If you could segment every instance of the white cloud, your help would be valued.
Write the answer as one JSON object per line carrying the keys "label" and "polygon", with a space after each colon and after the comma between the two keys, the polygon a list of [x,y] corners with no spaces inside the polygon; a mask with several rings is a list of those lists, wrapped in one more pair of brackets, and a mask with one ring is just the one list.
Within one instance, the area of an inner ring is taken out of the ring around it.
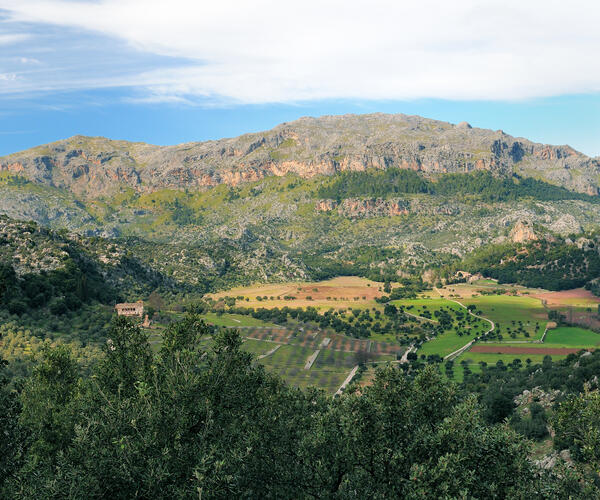
{"label": "white cloud", "polygon": [[26,40],[30,37],[28,34],[15,33],[10,33],[4,34],[0,33],[0,46],[7,45],[15,44]]}
{"label": "white cloud", "polygon": [[181,102],[194,97],[245,103],[282,102],[329,98],[404,99],[427,97],[454,99],[514,99],[600,91],[600,29],[600,2],[573,0],[567,4],[553,0],[457,0],[453,2],[425,0],[411,2],[394,0],[306,0],[292,3],[279,0],[231,0],[207,1],[185,0],[99,0],[95,2],[55,0],[0,0],[0,8],[8,11],[10,20],[20,23],[38,23],[72,28],[72,37],[80,36],[82,30],[125,42],[139,52],[182,59],[178,66],[159,64],[129,74],[122,65],[106,78],[107,69],[95,76],[88,73],[78,81],[71,77],[53,84],[78,87],[109,84],[133,86],[148,91],[140,100]]}

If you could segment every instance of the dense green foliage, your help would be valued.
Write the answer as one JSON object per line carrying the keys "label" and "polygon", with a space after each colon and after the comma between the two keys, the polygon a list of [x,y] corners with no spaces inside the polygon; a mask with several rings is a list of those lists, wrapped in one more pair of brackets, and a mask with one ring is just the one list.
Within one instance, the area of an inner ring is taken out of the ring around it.
{"label": "dense green foliage", "polygon": [[322,185],[317,192],[321,198],[340,199],[355,197],[384,197],[395,194],[414,193],[433,193],[432,183],[411,170],[391,168],[380,171],[374,171],[360,172],[352,171],[339,173],[327,184]]}
{"label": "dense green foliage", "polygon": [[544,201],[571,200],[583,200],[595,203],[600,201],[598,197],[573,192],[561,187],[539,180],[514,176],[512,178],[496,177],[488,171],[481,171],[465,174],[442,174],[435,180],[430,180],[411,170],[391,168],[379,171],[351,172],[340,173],[330,182],[321,186],[317,192],[321,198],[340,199],[355,197],[386,197],[402,194],[415,194],[424,193],[451,197],[462,196],[472,196],[478,200],[489,202],[512,201],[524,198],[531,198]]}
{"label": "dense green foliage", "polygon": [[78,310],[84,304],[96,301],[103,303],[109,303],[117,294],[105,281],[96,268],[88,262],[69,260],[63,268],[54,270],[28,274],[18,277],[10,264],[0,262],[0,307],[4,307],[12,314],[21,315],[29,311],[48,306],[51,313],[55,315],[61,315],[69,311]]}
{"label": "dense green foliage", "polygon": [[[523,355],[524,360],[516,360],[509,365],[500,362],[492,366],[483,364],[480,373],[468,371],[463,382],[466,392],[479,394],[481,402],[485,408],[484,415],[488,422],[500,422],[509,417],[511,424],[525,435],[532,438],[540,438],[547,435],[545,413],[544,408],[534,408],[530,418],[524,421],[515,412],[514,398],[526,390],[538,388],[544,391],[560,391],[559,401],[570,395],[577,395],[584,391],[586,384],[594,383],[600,375],[600,351],[595,351],[584,356],[571,354],[564,360],[554,362],[547,355],[541,365],[530,364],[526,359],[527,355]],[[566,448],[568,444],[559,440],[555,443],[558,449]]]}
{"label": "dense green foliage", "polygon": [[[403,249],[394,247],[363,245],[353,248],[347,248],[343,245],[329,246],[324,246],[317,252],[301,252],[293,256],[305,265],[311,278],[316,281],[326,280],[338,276],[358,276],[377,281],[398,281],[402,282],[397,273],[400,263],[405,256]],[[406,263],[401,265],[404,275],[411,274],[412,278],[407,278],[406,281],[423,283],[419,277],[420,267]]]}
{"label": "dense green foliage", "polygon": [[168,328],[162,350],[153,357],[144,333],[123,318],[115,322],[104,356],[92,378],[79,378],[77,365],[64,347],[47,352],[18,397],[18,429],[14,429],[15,418],[0,419],[7,443],[19,455],[3,462],[0,490],[6,498],[229,498],[233,497],[288,498],[531,498],[584,497],[591,492],[570,473],[557,475],[536,469],[527,457],[527,443],[505,425],[487,425],[474,398],[462,396],[455,385],[446,383],[434,367],[428,367],[411,379],[392,366],[379,371],[373,386],[332,399],[320,391],[292,389],[254,363],[251,356],[239,349],[241,341],[236,332],[222,331],[216,335],[213,348],[207,353],[197,346],[209,330],[194,316]]}
{"label": "dense green foliage", "polygon": [[551,242],[543,240],[529,243],[525,245],[517,244],[490,245],[477,250],[464,261],[463,265],[466,270],[473,272],[479,272],[488,277],[495,278],[501,283],[514,283],[530,287],[536,287],[552,290],[562,290],[583,287],[594,281],[600,274],[600,255],[594,245],[590,248],[577,246],[560,240]]}

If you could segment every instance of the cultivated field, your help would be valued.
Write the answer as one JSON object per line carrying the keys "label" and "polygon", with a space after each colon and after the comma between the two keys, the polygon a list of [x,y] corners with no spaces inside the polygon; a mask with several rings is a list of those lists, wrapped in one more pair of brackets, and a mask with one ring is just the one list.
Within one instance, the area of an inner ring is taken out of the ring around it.
{"label": "cultivated field", "polygon": [[545,329],[547,321],[547,313],[540,300],[526,296],[498,295],[470,297],[461,301],[465,306],[474,305],[481,315],[496,323],[496,332],[501,334],[505,340],[529,340],[540,339]]}
{"label": "cultivated field", "polygon": [[443,357],[455,351],[465,345],[475,337],[488,331],[491,327],[489,322],[469,315],[466,309],[457,303],[441,298],[401,300],[392,302],[398,306],[402,306],[407,314],[414,314],[420,317],[424,317],[432,323],[434,327],[439,325],[440,317],[435,313],[447,312],[451,319],[450,328],[423,344],[417,353],[425,355],[437,354]]}
{"label": "cultivated field", "polygon": [[582,328],[572,327],[560,327],[548,331],[544,344],[563,347],[589,347],[598,346],[600,343],[600,334]]}
{"label": "cultivated field", "polygon": [[338,277],[330,280],[318,282],[299,282],[276,284],[264,284],[246,287],[233,288],[228,291],[207,295],[217,300],[227,297],[243,297],[237,304],[244,307],[262,307],[269,308],[286,306],[291,307],[343,308],[352,307],[369,307],[377,303],[373,300],[383,295],[383,284],[362,278],[356,277]]}
{"label": "cultivated field", "polygon": [[582,288],[563,291],[538,293],[532,296],[541,300],[546,303],[548,307],[557,308],[565,306],[578,307],[596,307],[600,302],[600,297],[596,297],[588,290]]}
{"label": "cultivated field", "polygon": [[[462,380],[466,365],[471,372],[480,372],[482,362],[488,365],[520,363],[541,363],[546,355],[558,360],[582,349],[592,349],[600,346],[600,334],[585,328],[566,327],[552,328],[548,320],[548,310],[558,308],[585,313],[596,319],[599,299],[583,289],[555,292],[509,285],[500,285],[491,280],[480,280],[469,284],[457,284],[423,293],[420,298],[396,300],[391,302],[408,319],[392,324],[392,333],[372,331],[370,338],[354,338],[336,333],[330,327],[321,329],[317,323],[304,324],[290,317],[282,327],[246,315],[206,313],[202,316],[207,322],[219,326],[238,328],[245,339],[243,349],[254,354],[267,370],[277,373],[296,387],[318,386],[333,394],[360,360],[367,362],[369,367],[359,378],[361,386],[371,382],[378,364],[399,360],[412,339],[426,339],[416,353],[420,359],[436,354],[442,358],[458,350],[494,327],[491,339],[476,342],[453,360],[454,380]],[[368,309],[373,316],[372,326],[377,322],[384,325],[391,320],[384,313],[384,305],[374,300],[383,295],[383,284],[356,277],[341,277],[317,283],[295,283],[260,285],[235,289],[211,295],[217,301],[229,297],[236,297],[236,306],[253,308],[314,307],[323,313],[333,309],[345,321],[352,320],[352,310],[361,315]],[[160,334],[154,331],[153,341],[158,347]],[[475,317],[466,310],[469,305]]]}

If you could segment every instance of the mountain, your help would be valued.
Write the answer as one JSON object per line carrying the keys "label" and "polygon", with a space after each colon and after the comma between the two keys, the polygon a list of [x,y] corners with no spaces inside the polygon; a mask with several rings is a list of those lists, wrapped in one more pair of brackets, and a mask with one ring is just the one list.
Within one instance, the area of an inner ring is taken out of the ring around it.
{"label": "mountain", "polygon": [[591,159],[567,146],[546,146],[496,132],[409,116],[376,114],[307,118],[280,125],[270,131],[223,140],[163,147],[79,136],[0,158],[0,213],[15,219],[36,221],[39,225],[117,243],[142,264],[181,286],[205,291],[255,281],[316,279],[343,274],[357,274],[377,279],[421,273],[427,266],[436,268],[456,262],[480,247],[517,241],[525,226],[537,239],[563,239],[597,229],[600,222],[598,187],[600,168],[599,159]]}
{"label": "mountain", "polygon": [[567,146],[550,146],[512,137],[502,132],[473,128],[465,122],[457,125],[408,115],[369,114],[303,118],[290,123],[284,123],[267,132],[248,134],[235,138],[162,147],[145,144],[79,136],[0,158],[0,170],[13,173],[40,184],[66,189],[80,197],[89,198],[112,194],[128,187],[138,192],[148,192],[164,189],[200,189],[224,183],[232,186],[270,176],[291,173],[307,178],[320,174],[332,174],[336,172],[394,167],[411,169],[430,175],[444,173],[488,170],[499,176],[519,175],[541,179],[583,193],[598,194],[600,161],[586,156]]}

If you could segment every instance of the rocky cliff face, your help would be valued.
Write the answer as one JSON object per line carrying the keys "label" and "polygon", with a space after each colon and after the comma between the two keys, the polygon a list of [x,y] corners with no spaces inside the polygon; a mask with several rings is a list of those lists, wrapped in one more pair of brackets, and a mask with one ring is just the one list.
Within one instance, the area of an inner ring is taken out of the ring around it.
{"label": "rocky cliff face", "polygon": [[543,179],[579,192],[597,195],[600,163],[566,146],[552,146],[534,143],[496,131],[473,128],[466,124],[455,125],[414,116],[373,114],[305,118],[282,124],[267,132],[248,134],[235,138],[165,147],[79,136],[0,158],[0,169],[42,184],[67,189],[82,197],[94,198],[127,188],[142,192],[164,189],[199,189],[224,183],[234,185],[274,175],[280,176],[291,173],[306,177],[350,170],[381,169],[396,167],[416,170],[428,174],[489,170],[499,175],[519,174]]}
{"label": "rocky cliff face", "polygon": [[529,221],[519,220],[512,229],[510,233],[510,238],[513,242],[518,243],[526,243],[537,240],[538,238]]}

